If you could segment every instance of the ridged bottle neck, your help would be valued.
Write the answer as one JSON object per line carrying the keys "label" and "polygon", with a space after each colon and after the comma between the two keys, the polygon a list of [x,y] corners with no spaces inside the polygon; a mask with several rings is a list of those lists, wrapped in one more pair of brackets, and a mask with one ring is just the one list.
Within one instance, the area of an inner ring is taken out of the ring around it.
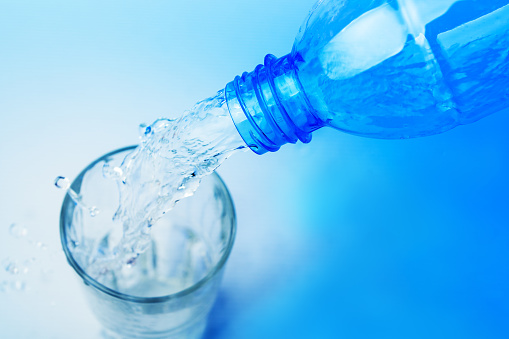
{"label": "ridged bottle neck", "polygon": [[266,55],[263,65],[258,65],[254,71],[250,73],[245,72],[241,77],[237,76],[234,81],[228,83],[225,89],[225,94],[229,112],[238,131],[248,146],[257,154],[263,154],[268,151],[275,152],[285,143],[295,143],[299,140],[307,144],[311,139],[311,132],[323,126],[323,122],[316,118],[312,108],[307,99],[298,80],[296,69],[290,54],[278,59],[272,55]]}

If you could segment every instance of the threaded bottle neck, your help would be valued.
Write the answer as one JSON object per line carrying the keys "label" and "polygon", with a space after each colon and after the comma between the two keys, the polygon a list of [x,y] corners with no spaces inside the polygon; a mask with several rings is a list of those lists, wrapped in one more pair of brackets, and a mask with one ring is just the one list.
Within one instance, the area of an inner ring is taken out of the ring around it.
{"label": "threaded bottle neck", "polygon": [[323,126],[323,122],[316,118],[298,80],[296,70],[290,54],[278,59],[272,55],[266,55],[263,65],[258,65],[254,71],[250,73],[245,72],[241,77],[237,76],[234,80],[226,85],[225,92],[229,112],[238,131],[248,146],[257,154],[263,154],[268,151],[275,152],[285,143],[295,143],[299,140],[307,144],[311,139],[311,132]]}

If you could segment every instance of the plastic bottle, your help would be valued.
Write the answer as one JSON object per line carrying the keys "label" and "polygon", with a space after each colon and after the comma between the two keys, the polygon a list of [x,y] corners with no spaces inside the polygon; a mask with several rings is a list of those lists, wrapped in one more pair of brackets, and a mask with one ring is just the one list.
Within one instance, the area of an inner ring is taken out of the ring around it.
{"label": "plastic bottle", "polygon": [[279,59],[271,55],[251,73],[245,73],[226,85],[225,94],[231,116],[240,134],[248,146],[258,154],[278,150],[281,145],[299,140],[306,143],[311,140],[311,132],[326,125],[348,133],[375,138],[411,138],[441,133],[458,125],[470,123],[490,114],[509,107],[509,0],[320,0],[314,7],[299,32],[291,53]]}

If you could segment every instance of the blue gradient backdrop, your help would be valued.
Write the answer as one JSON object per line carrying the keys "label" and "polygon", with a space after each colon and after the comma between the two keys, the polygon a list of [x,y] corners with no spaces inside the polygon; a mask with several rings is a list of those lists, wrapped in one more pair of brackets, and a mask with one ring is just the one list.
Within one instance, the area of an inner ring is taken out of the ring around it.
{"label": "blue gradient backdrop", "polygon": [[[233,155],[219,170],[232,192],[238,212],[238,237],[205,338],[217,339],[291,338],[509,338],[509,132],[508,110],[438,136],[402,141],[370,140],[330,130],[317,131],[311,144],[288,145],[277,153],[260,156],[247,152]],[[298,29],[313,4],[313,0],[80,1],[0,1],[0,257],[24,255],[22,248],[5,234],[12,221],[29,226],[31,235],[58,250],[58,215],[63,194],[51,187],[55,175],[75,176],[88,162],[113,149],[137,142],[137,125],[163,116],[175,117],[198,101],[215,93],[236,75],[254,68],[268,52],[280,56],[289,52]],[[100,330],[82,297],[79,283],[60,255],[51,283],[43,284],[34,278],[31,291],[0,294],[0,338],[97,338]]]}

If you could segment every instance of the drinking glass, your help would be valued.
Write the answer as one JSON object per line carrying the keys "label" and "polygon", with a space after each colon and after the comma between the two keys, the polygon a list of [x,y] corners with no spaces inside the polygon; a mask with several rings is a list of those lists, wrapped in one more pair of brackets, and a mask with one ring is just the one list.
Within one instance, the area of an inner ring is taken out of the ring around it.
{"label": "drinking glass", "polygon": [[[65,197],[61,211],[60,224],[61,241],[69,263],[83,281],[87,300],[93,312],[108,334],[127,338],[199,338],[203,335],[207,317],[216,297],[226,262],[233,246],[236,229],[236,221],[233,203],[227,188],[219,176],[215,173],[204,178],[194,195],[181,201],[152,227],[150,248],[138,257],[133,265],[124,265],[119,274],[109,272],[99,279],[94,279],[87,273],[86,264],[90,257],[89,248],[94,253],[108,242],[115,238],[112,217],[118,205],[118,191],[116,182],[103,176],[104,166],[119,166],[126,155],[133,150],[134,146],[111,152],[96,160],[83,170],[74,181]],[[88,207],[93,204],[93,214]]]}

